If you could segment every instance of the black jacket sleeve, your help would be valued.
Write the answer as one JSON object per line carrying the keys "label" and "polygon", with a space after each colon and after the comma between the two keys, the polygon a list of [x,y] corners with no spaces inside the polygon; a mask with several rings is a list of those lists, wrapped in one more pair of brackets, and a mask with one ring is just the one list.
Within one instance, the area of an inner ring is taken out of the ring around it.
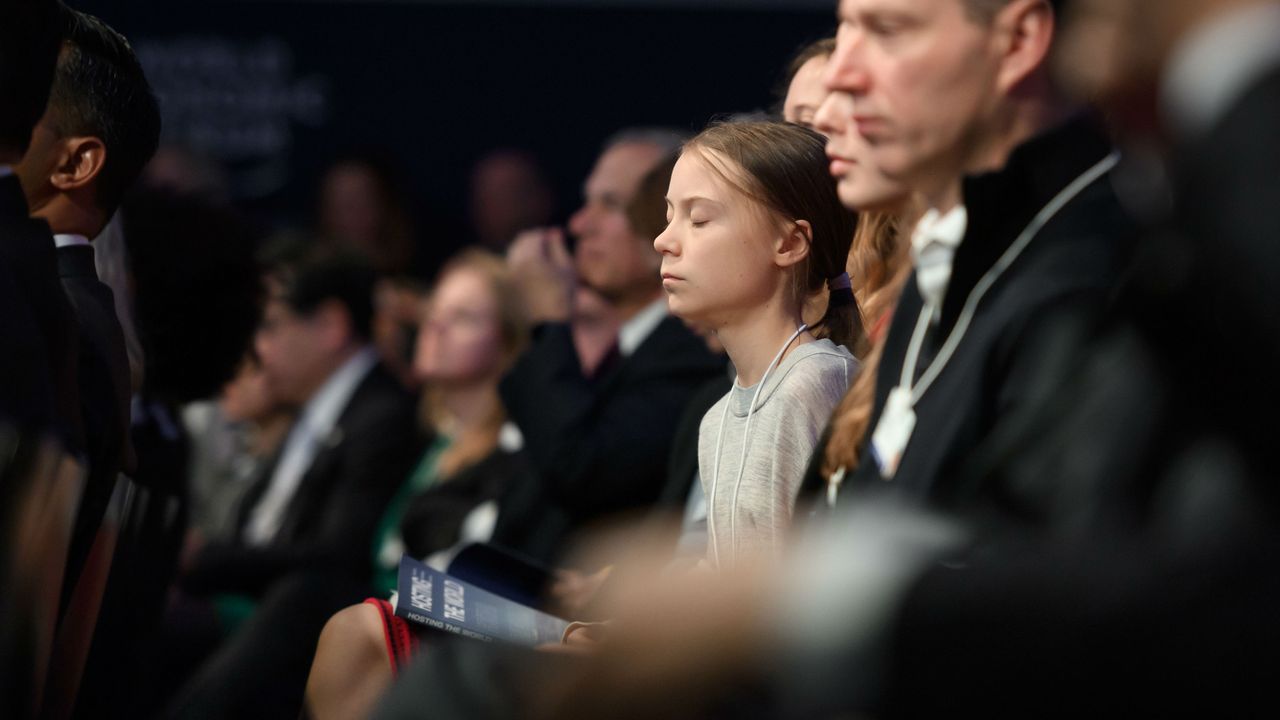
{"label": "black jacket sleeve", "polygon": [[575,522],[648,505],[656,500],[663,486],[668,455],[677,419],[692,393],[704,382],[723,370],[723,362],[710,354],[703,344],[674,318],[667,318],[613,373],[593,383],[582,375],[567,325],[545,326],[535,346],[522,358],[504,380],[500,389],[510,415],[524,433],[526,453],[549,497],[568,512]]}

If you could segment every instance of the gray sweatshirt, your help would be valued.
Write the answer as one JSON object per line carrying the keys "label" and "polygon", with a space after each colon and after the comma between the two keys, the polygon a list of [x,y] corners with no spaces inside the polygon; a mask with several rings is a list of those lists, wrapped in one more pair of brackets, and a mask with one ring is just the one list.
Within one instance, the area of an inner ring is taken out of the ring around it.
{"label": "gray sweatshirt", "polygon": [[713,567],[731,567],[737,558],[778,552],[789,528],[797,494],[804,473],[824,427],[858,371],[858,361],[843,347],[824,339],[804,344],[791,351],[766,379],[752,414],[746,445],[745,462],[741,462],[748,412],[758,386],[741,387],[738,383],[705,414],[699,432],[699,472],[709,507],[707,562]]}

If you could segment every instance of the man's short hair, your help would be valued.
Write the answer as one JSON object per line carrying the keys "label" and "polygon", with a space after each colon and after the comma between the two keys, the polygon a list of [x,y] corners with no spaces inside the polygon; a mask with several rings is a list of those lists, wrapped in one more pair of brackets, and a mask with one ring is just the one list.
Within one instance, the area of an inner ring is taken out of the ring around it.
{"label": "man's short hair", "polygon": [[[962,0],[969,15],[974,19],[980,22],[988,22],[1005,6],[1012,0]],[[1056,15],[1060,18],[1066,0],[1048,0]]]}
{"label": "man's short hair", "polygon": [[43,115],[47,104],[60,46],[60,35],[58,19],[60,3],[55,0],[3,0],[0,4],[0,149],[25,153],[35,126]]}
{"label": "man's short hair", "polygon": [[126,38],[94,16],[66,8],[62,14],[62,51],[59,55],[49,102],[50,127],[59,137],[90,136],[101,138],[106,147],[106,161],[95,183],[97,204],[108,214],[114,211],[126,191],[139,175],[158,147],[161,123],[158,105],[141,65]]}
{"label": "man's short hair", "polygon": [[298,315],[311,316],[324,302],[337,301],[346,309],[350,317],[352,332],[360,340],[371,340],[374,309],[374,290],[378,275],[363,255],[308,242],[306,246],[295,245],[267,260],[271,276],[279,285],[281,293],[278,297]]}

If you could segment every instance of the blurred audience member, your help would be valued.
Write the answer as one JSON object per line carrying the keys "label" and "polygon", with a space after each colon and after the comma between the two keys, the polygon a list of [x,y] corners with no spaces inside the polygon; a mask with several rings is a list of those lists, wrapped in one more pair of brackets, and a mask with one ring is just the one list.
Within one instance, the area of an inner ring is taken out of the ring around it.
{"label": "blurred audience member", "polygon": [[360,154],[339,159],[328,168],[321,178],[317,211],[317,231],[321,240],[360,254],[366,258],[380,275],[395,276],[411,271],[415,250],[414,229],[411,218],[403,179],[391,164],[371,154]]}
{"label": "blurred audience member", "polygon": [[392,164],[371,153],[340,158],[322,176],[317,217],[320,241],[359,254],[372,264],[379,277],[374,295],[375,299],[372,340],[382,363],[407,388],[415,387],[411,365],[412,327],[417,323],[417,305],[421,294],[411,277],[420,269],[415,266],[418,256],[404,179]]}
{"label": "blurred audience member", "polygon": [[79,393],[88,446],[89,475],[76,520],[64,590],[64,602],[74,588],[122,469],[131,474],[136,464],[129,439],[131,384],[130,367],[112,290],[98,279],[92,241],[103,229],[156,148],[160,131],[159,107],[128,40],[95,17],[69,9],[63,12],[63,43],[46,113],[33,132],[31,145],[16,169],[33,216],[47,221],[54,235],[61,283],[70,301],[77,328]]}
{"label": "blurred audience member", "polygon": [[781,114],[785,121],[815,129],[815,116],[828,92],[824,84],[824,78],[827,62],[835,47],[835,38],[824,38],[802,48],[788,65]]}
{"label": "blurred audience member", "polygon": [[250,353],[245,356],[234,378],[224,386],[218,398],[188,404],[182,411],[183,423],[191,439],[190,483],[191,493],[190,528],[187,541],[187,553],[192,553],[207,542],[231,540],[235,530],[234,510],[265,462],[269,462],[279,447],[292,422],[292,413],[282,407],[267,387],[265,375],[256,356]]}
{"label": "blurred audience member", "polygon": [[334,615],[322,634],[308,683],[308,706],[315,718],[366,716],[379,693],[391,683],[393,671],[416,651],[418,636],[402,619],[395,617],[385,597],[396,588],[398,564],[404,552],[442,568],[460,544],[489,540],[497,513],[496,503],[507,483],[521,471],[519,432],[508,422],[497,393],[498,380],[526,345],[528,332],[522,308],[503,261],[483,251],[471,249],[448,262],[430,296],[419,337],[414,369],[425,384],[424,419],[435,432],[434,440],[387,509],[374,542],[376,573],[373,583],[374,597]]}
{"label": "blurred audience member", "polygon": [[514,453],[522,443],[518,430],[508,422],[497,391],[499,380],[527,345],[528,325],[505,263],[484,251],[470,249],[447,262],[427,304],[419,334],[414,363],[415,373],[424,386],[422,410],[424,425],[433,431],[434,440],[385,515],[375,547],[379,576],[375,585],[380,593],[393,590],[400,556],[405,550],[422,559],[451,548],[459,541],[487,541],[492,529],[492,515],[485,529],[470,522],[464,534],[464,523],[481,504],[497,500],[509,477],[520,468]]}
{"label": "blurred audience member", "polygon": [[542,169],[531,154],[517,150],[504,149],[490,152],[480,159],[473,168],[470,179],[469,210],[472,227],[479,245],[496,252],[505,252],[512,240],[523,230],[545,226],[551,221],[555,208],[553,193]]}
{"label": "blurred audience member", "polygon": [[203,547],[184,574],[180,586],[189,596],[206,597],[228,593],[247,595],[258,601],[252,613],[183,690],[174,711],[180,717],[222,717],[244,713],[296,715],[311,649],[325,620],[336,610],[363,597],[372,568],[370,548],[378,521],[419,451],[411,399],[379,363],[370,342],[374,271],[355,256],[314,248],[277,266],[270,275],[270,298],[255,342],[269,389],[281,402],[300,410],[276,459],[265,468],[241,504],[235,540]]}

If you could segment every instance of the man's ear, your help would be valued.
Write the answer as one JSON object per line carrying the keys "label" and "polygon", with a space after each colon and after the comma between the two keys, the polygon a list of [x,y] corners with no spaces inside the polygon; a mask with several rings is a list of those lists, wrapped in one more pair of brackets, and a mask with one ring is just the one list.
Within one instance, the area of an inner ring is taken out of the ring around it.
{"label": "man's ear", "polygon": [[61,139],[59,154],[50,178],[50,183],[58,190],[64,192],[82,188],[93,182],[99,175],[105,163],[106,147],[100,138],[89,136],[85,137],[72,137]]}
{"label": "man's ear", "polygon": [[994,21],[1000,63],[996,78],[997,88],[1004,93],[1008,93],[1043,67],[1047,70],[1047,60],[1055,33],[1055,16],[1048,0],[1014,0],[999,11]]}
{"label": "man's ear", "polygon": [[775,264],[779,267],[785,268],[799,264],[809,255],[812,239],[812,226],[807,220],[796,220],[787,225],[777,241],[774,257]]}
{"label": "man's ear", "polygon": [[320,303],[313,312],[311,320],[321,335],[321,339],[325,348],[331,350],[338,350],[351,342],[355,332],[351,314],[345,305],[337,299],[329,299]]}

